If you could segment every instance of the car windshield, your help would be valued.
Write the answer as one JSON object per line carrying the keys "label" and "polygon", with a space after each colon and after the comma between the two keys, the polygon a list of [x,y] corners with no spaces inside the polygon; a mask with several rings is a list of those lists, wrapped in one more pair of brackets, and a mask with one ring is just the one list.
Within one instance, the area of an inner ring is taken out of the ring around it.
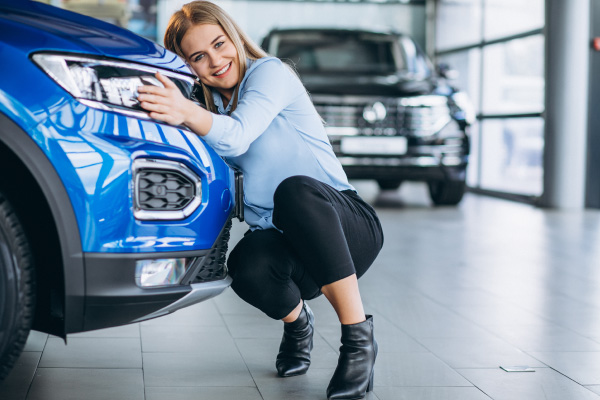
{"label": "car windshield", "polygon": [[367,34],[362,35],[331,33],[304,33],[281,34],[275,37],[276,48],[272,49],[279,58],[292,61],[299,72],[338,73],[366,73],[383,74],[394,73],[405,68],[404,55],[395,48],[396,44],[394,38]]}

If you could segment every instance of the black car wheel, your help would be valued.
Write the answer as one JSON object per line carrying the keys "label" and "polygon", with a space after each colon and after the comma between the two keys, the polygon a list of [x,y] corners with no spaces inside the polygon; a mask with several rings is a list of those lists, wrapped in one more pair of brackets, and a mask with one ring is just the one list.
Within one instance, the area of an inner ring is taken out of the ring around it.
{"label": "black car wheel", "polygon": [[20,223],[12,207],[0,192],[0,380],[5,378],[20,355],[29,334],[33,318],[35,299],[33,265],[30,248]]}
{"label": "black car wheel", "polygon": [[428,182],[430,197],[435,205],[456,205],[461,201],[466,189],[466,184],[464,180],[446,180],[442,181],[432,181]]}
{"label": "black car wheel", "polygon": [[381,180],[377,180],[378,185],[381,190],[397,190],[400,186],[402,182],[403,181],[392,179],[379,179]]}

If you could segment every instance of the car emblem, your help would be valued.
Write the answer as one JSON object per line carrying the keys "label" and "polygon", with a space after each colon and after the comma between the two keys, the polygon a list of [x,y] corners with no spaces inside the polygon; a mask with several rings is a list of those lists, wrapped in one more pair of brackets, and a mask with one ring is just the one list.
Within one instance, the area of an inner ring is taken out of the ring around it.
{"label": "car emblem", "polygon": [[376,122],[384,120],[387,114],[385,106],[380,102],[376,102],[366,106],[363,110],[363,118],[368,122],[372,124]]}

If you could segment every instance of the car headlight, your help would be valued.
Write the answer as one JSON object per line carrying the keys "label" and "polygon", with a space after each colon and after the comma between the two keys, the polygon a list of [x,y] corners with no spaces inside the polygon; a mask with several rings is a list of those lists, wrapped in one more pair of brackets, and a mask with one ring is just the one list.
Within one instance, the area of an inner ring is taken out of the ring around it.
{"label": "car headlight", "polygon": [[32,60],[55,81],[70,94],[85,105],[95,108],[114,111],[143,118],[149,118],[147,112],[142,109],[137,98],[139,86],[148,85],[163,86],[154,76],[157,71],[171,79],[186,98],[192,98],[195,80],[190,76],[139,64],[127,62],[94,58],[85,56],[47,53],[37,53],[32,56]]}

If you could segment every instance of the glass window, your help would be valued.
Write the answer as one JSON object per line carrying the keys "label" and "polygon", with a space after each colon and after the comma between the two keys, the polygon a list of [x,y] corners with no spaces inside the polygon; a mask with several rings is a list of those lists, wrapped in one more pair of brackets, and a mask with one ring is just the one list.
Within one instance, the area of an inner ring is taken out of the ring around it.
{"label": "glass window", "polygon": [[532,113],[542,112],[544,108],[544,39],[542,34],[484,47],[484,64],[483,97],[482,114]]}
{"label": "glass window", "polygon": [[157,12],[157,0],[36,0],[59,7],[78,13],[86,15],[109,22],[128,29],[139,35],[143,36],[151,40],[157,40],[157,28],[156,24]]}
{"label": "glass window", "polygon": [[528,195],[541,195],[543,186],[543,151],[544,143],[543,130],[544,124],[542,118],[515,118],[511,119],[490,119],[481,121],[482,134],[481,139],[481,179],[480,184],[482,188],[506,192],[518,193]]}
{"label": "glass window", "polygon": [[482,17],[481,0],[439,0],[437,4],[436,43],[437,51],[441,50],[479,43],[482,39],[481,26]]}
{"label": "glass window", "polygon": [[397,71],[397,65],[394,54],[394,42],[390,40],[358,35],[338,34],[305,33],[297,34],[281,35],[276,51],[278,57],[291,60],[299,71],[342,72],[358,72],[391,73]]}
{"label": "glass window", "polygon": [[537,29],[542,28],[544,24],[545,13],[544,8],[544,0],[485,0],[484,13],[484,39],[489,40],[496,39]]}
{"label": "glass window", "polygon": [[480,82],[480,57],[481,53],[480,49],[476,48],[467,51],[463,51],[456,53],[451,53],[438,57],[438,63],[447,65],[451,70],[455,70],[458,74],[457,78],[452,80],[450,84],[467,93],[477,113],[479,113]]}

